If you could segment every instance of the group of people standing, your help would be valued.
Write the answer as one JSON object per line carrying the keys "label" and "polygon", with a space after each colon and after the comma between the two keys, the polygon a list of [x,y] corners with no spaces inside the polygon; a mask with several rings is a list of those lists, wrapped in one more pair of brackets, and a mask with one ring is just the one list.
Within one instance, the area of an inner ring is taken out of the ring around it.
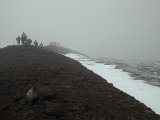
{"label": "group of people standing", "polygon": [[[33,41],[29,38],[27,38],[27,35],[23,32],[21,36],[22,37],[18,36],[16,39],[18,45],[26,46],[30,46],[32,42]],[[38,46],[38,43],[35,39],[34,44],[34,46],[37,47],[43,47],[42,41]]]}

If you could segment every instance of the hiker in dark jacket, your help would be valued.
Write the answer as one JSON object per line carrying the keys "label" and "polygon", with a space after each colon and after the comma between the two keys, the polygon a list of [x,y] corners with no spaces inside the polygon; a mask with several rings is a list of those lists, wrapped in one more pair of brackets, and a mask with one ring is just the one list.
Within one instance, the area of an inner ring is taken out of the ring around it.
{"label": "hiker in dark jacket", "polygon": [[42,41],[39,46],[40,48],[44,48],[43,47]]}
{"label": "hiker in dark jacket", "polygon": [[18,36],[16,39],[17,43],[17,45],[20,45],[20,40],[22,39]]}
{"label": "hiker in dark jacket", "polygon": [[30,46],[32,42],[33,41],[29,38],[28,40],[27,38],[27,46]]}
{"label": "hiker in dark jacket", "polygon": [[27,35],[23,32],[21,36],[22,46],[25,42],[26,44],[27,39]]}
{"label": "hiker in dark jacket", "polygon": [[38,43],[35,39],[34,43],[35,47],[38,47]]}

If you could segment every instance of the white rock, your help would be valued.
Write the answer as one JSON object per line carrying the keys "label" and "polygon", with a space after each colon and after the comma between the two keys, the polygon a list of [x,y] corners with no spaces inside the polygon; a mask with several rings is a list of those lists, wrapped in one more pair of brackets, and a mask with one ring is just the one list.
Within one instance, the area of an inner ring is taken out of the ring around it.
{"label": "white rock", "polygon": [[37,99],[37,95],[33,86],[31,86],[33,87],[29,89],[26,95],[26,99],[29,101],[31,101],[35,99],[36,97]]}

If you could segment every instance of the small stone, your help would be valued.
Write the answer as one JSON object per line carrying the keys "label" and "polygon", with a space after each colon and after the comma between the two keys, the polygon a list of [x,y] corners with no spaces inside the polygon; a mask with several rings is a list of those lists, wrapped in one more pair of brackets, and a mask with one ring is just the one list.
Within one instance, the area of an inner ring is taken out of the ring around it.
{"label": "small stone", "polygon": [[33,86],[31,86],[33,87],[29,89],[26,95],[26,99],[29,101],[33,101],[36,97],[37,99],[37,94]]}

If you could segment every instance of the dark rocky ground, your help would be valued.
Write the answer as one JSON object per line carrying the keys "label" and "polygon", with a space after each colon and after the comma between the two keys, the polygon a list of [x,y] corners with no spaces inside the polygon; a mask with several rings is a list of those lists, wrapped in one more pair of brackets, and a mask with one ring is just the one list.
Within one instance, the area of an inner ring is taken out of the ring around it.
{"label": "dark rocky ground", "polygon": [[[62,55],[38,48],[32,47],[23,48],[19,46],[10,46],[0,50],[0,120],[160,120],[160,116],[156,114],[149,108],[132,97],[113,87],[112,84],[107,83],[103,78],[95,74],[84,67],[78,62],[66,57],[62,56]],[[34,101],[28,102],[25,97],[27,92],[31,87],[32,85],[35,86],[38,97]]]}

